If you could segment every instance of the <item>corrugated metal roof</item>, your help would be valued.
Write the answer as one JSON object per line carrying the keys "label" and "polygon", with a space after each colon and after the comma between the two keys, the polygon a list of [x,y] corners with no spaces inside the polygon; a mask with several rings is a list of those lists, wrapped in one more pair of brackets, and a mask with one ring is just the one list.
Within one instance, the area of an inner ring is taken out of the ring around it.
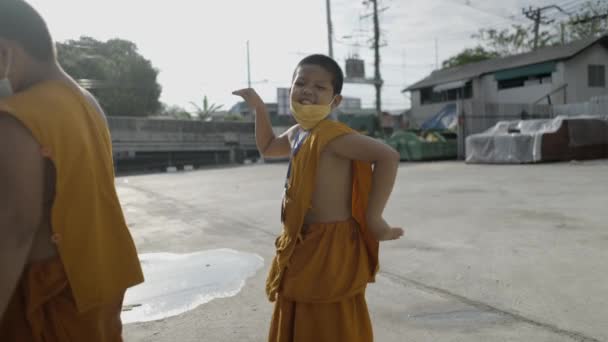
{"label": "corrugated metal roof", "polygon": [[402,90],[402,92],[418,89],[444,83],[471,79],[488,73],[550,61],[554,61],[568,59],[576,55],[591,46],[597,43],[601,43],[608,48],[608,34],[598,38],[593,38],[574,42],[569,44],[542,48],[532,52],[500,58],[496,58],[475,63],[467,64],[451,68],[434,71],[429,76],[418,82]]}

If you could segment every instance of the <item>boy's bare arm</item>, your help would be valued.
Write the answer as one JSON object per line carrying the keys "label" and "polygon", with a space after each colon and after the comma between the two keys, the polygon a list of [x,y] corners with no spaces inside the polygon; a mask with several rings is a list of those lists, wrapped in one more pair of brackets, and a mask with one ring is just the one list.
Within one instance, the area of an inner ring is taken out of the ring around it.
{"label": "boy's bare arm", "polygon": [[350,134],[337,138],[328,145],[328,149],[335,154],[346,159],[365,161],[373,163],[374,167],[372,182],[372,188],[369,197],[368,209],[366,214],[369,227],[378,240],[389,240],[396,239],[403,235],[403,229],[390,227],[383,218],[383,213],[391,193],[394,185],[400,158],[399,153],[389,146],[372,138],[359,134]]}
{"label": "boy's bare arm", "polygon": [[255,113],[255,134],[257,147],[261,154],[266,157],[288,157],[291,151],[290,138],[292,133],[296,129],[297,125],[292,127],[280,136],[276,137],[273,131],[269,115],[266,106],[254,89],[248,88],[233,92],[234,95],[241,96],[248,105]]}
{"label": "boy's bare arm", "polygon": [[2,316],[15,289],[27,261],[30,250],[36,231],[40,226],[43,210],[44,161],[40,153],[40,148],[38,144],[28,131],[15,119],[4,113],[0,112],[0,237],[0,301],[0,317]]}

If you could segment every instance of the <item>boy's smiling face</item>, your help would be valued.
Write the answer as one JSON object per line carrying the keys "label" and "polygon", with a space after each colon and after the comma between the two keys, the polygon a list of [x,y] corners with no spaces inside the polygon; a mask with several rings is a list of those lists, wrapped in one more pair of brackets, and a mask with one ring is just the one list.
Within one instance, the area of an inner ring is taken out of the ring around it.
{"label": "boy's smiling face", "polygon": [[333,99],[332,107],[336,107],[341,102],[341,95],[334,95],[333,83],[333,75],[319,65],[305,64],[298,67],[294,74],[290,95],[291,101],[306,105],[325,105],[330,104]]}

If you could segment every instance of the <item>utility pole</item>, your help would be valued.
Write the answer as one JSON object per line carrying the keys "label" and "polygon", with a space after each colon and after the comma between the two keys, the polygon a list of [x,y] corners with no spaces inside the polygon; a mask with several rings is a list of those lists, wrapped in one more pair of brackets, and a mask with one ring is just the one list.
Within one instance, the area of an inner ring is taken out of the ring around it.
{"label": "utility pole", "polygon": [[374,62],[375,68],[375,72],[374,83],[376,91],[376,109],[379,121],[381,136],[384,136],[384,133],[382,125],[383,119],[381,101],[381,89],[383,84],[380,71],[380,29],[379,25],[378,4],[378,0],[370,0],[373,5],[374,38],[374,52],[375,58]]}
{"label": "utility pole", "polygon": [[333,29],[331,17],[331,0],[326,0],[327,23],[328,29],[328,41],[329,57],[333,58]]}
{"label": "utility pole", "polygon": [[439,62],[438,45],[438,38],[435,38],[435,69],[438,70],[439,68]]}
{"label": "utility pole", "polygon": [[552,9],[556,9],[564,13],[568,13],[560,7],[556,5],[551,5],[549,6],[533,8],[531,5],[528,9],[522,9],[522,13],[530,20],[534,21],[534,50],[538,49],[540,30],[540,24],[547,25],[552,23],[556,20],[550,20],[543,15],[543,12]]}
{"label": "utility pole", "polygon": [[250,52],[249,41],[248,39],[246,44],[247,46],[247,72],[248,88],[251,88],[251,82],[250,63]]}
{"label": "utility pole", "polygon": [[402,53],[403,71],[403,83],[406,84],[407,84],[406,79],[407,81],[407,56],[405,48]]}

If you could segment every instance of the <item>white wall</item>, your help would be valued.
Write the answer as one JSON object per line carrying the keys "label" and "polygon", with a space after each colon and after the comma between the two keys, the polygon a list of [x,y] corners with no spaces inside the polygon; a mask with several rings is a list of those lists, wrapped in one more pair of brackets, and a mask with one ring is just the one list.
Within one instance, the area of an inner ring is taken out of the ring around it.
{"label": "white wall", "polygon": [[412,108],[416,108],[421,106],[421,94],[419,90],[416,90],[411,92],[411,106]]}
{"label": "white wall", "polygon": [[[608,49],[598,44],[584,51],[570,60],[566,62],[566,74],[565,78],[568,84],[567,95],[567,99],[568,103],[584,102],[595,96],[600,96],[608,94],[608,87],[600,88],[592,88],[588,86],[588,65],[592,64],[597,65],[604,65],[608,74]],[[608,83],[608,75],[606,75],[606,80]]]}
{"label": "white wall", "polygon": [[[534,84],[522,87],[498,90],[498,83],[495,79],[494,74],[488,74],[483,76],[474,83],[478,85],[479,91],[474,93],[476,100],[492,103],[512,103],[523,104],[532,103],[554,90],[558,88],[564,84],[564,71],[565,67],[564,63],[559,62],[556,67],[556,71],[552,73],[551,83]],[[563,91],[559,91],[551,96],[552,103],[564,104]],[[547,103],[546,99],[538,103]]]}
{"label": "white wall", "polygon": [[553,83],[544,83],[542,84],[532,85],[521,87],[506,89],[498,90],[497,95],[497,103],[512,103],[523,104],[532,103],[538,100],[542,97],[550,93],[553,88]]}
{"label": "white wall", "polygon": [[474,93],[474,99],[479,101],[496,103],[498,99],[498,95],[497,82],[495,79],[494,74],[483,75],[481,78],[476,79],[475,83],[479,84],[479,92]]}

